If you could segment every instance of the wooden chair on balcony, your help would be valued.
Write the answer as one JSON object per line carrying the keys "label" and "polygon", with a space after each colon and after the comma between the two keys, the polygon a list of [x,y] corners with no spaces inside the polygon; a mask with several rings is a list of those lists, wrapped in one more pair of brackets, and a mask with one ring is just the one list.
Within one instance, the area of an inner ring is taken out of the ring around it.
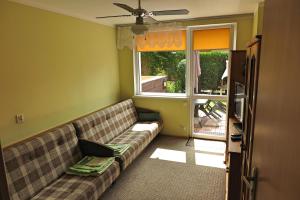
{"label": "wooden chair on balcony", "polygon": [[[222,117],[218,112],[219,111],[225,113],[226,113],[226,105],[219,101],[210,100],[206,99],[198,99],[196,100],[195,101],[195,105],[194,116],[200,118],[198,112],[198,110],[201,110],[207,117],[211,119],[213,118],[219,121]],[[201,122],[203,121],[201,120],[200,119],[199,124],[201,128],[203,127]]]}

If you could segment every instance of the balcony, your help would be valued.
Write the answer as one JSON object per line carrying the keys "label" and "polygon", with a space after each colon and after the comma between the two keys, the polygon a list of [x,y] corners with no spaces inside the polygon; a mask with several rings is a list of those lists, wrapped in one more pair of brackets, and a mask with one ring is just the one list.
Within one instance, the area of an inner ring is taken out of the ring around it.
{"label": "balcony", "polygon": [[205,99],[199,99],[194,102],[194,134],[197,135],[205,135],[209,136],[225,137],[226,129],[226,119],[227,105],[226,101],[211,100]]}

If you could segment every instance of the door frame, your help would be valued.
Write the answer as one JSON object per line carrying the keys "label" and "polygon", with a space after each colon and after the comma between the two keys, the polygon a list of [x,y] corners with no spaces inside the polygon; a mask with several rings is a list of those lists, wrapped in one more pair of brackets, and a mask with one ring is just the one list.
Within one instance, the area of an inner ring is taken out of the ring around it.
{"label": "door frame", "polygon": [[[230,28],[230,44],[229,48],[228,71],[228,78],[227,82],[230,83],[231,61],[231,50],[236,50],[237,27],[237,23],[224,23],[220,24],[211,24],[207,25],[187,26],[187,49],[186,51],[187,69],[188,78],[186,79],[187,91],[189,107],[188,106],[189,112],[189,136],[198,138],[215,140],[219,140],[226,141],[227,137],[227,131],[226,132],[224,137],[215,136],[197,135],[194,134],[194,106],[193,101],[197,99],[207,99],[224,100],[229,101],[229,96],[230,88],[228,83],[227,86],[227,95],[212,95],[194,94],[194,78],[193,73],[194,75],[193,60],[193,44],[192,46],[193,38],[193,31],[198,30],[212,29],[221,28]],[[228,108],[226,114],[226,119],[228,116]],[[227,124],[226,122],[225,126],[225,130],[227,130]]]}

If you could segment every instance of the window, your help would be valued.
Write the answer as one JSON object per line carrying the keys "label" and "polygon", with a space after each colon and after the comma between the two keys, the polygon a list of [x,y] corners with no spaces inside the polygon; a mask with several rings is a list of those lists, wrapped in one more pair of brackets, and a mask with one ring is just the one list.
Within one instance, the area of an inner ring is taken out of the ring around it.
{"label": "window", "polygon": [[205,51],[201,51],[195,52],[199,57],[200,63],[199,67],[201,72],[197,77],[197,90],[195,90],[195,94],[212,95],[227,95],[228,68],[229,50],[207,50]]}
{"label": "window", "polygon": [[193,44],[192,48],[194,57],[197,57],[197,62],[194,58],[195,83],[194,81],[195,87],[194,93],[201,95],[226,95],[227,93],[228,64],[230,43],[230,28],[213,28],[209,29],[202,29],[193,31]]}
{"label": "window", "polygon": [[[192,60],[188,60],[186,53],[187,51],[187,30],[180,30],[153,32],[149,32],[144,35],[139,35],[135,37],[136,48],[135,49],[135,95],[147,95],[171,96],[176,95],[180,96],[193,93],[197,94],[224,95],[227,93],[226,87],[226,79],[227,67],[230,44],[230,28],[226,27],[220,27],[216,28],[213,26],[202,29],[193,31],[193,38],[188,38],[189,42],[189,50]],[[191,70],[187,64],[191,62]],[[194,75],[189,74],[190,70]],[[204,58],[202,61],[200,57]]]}
{"label": "window", "polygon": [[141,65],[141,92],[143,93],[147,92],[166,93],[185,93],[185,80],[186,68],[185,51],[156,51],[154,52],[141,52],[141,61],[140,59]]}
{"label": "window", "polygon": [[136,36],[136,42],[137,46],[136,53],[137,58],[136,63],[137,68],[136,79],[137,89],[136,94],[150,94],[157,93],[166,95],[171,94],[184,94],[186,91],[186,32],[180,30],[176,31],[150,32],[143,36]]}

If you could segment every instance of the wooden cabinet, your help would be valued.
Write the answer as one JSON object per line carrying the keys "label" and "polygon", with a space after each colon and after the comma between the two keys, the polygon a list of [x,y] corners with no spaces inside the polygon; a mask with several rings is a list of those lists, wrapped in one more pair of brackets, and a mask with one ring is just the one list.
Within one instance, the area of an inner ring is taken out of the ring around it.
{"label": "wooden cabinet", "polygon": [[[226,160],[228,165],[228,200],[238,200],[240,199],[247,200],[251,198],[251,192],[254,191],[250,188],[248,178],[252,176],[253,168],[252,163],[252,153],[254,134],[256,104],[256,100],[258,77],[260,53],[261,37],[257,36],[248,45],[246,53],[237,52],[233,51],[232,53],[231,75],[229,99],[229,104],[227,140],[227,156]],[[234,94],[235,90],[234,86],[235,82],[245,83],[246,104],[245,105],[245,115],[243,121],[243,138],[241,142],[232,142],[230,136],[230,135],[238,131],[232,126],[235,121],[234,116]]]}
{"label": "wooden cabinet", "polygon": [[226,163],[228,160],[228,150],[230,137],[229,128],[229,120],[230,118],[234,118],[234,106],[235,86],[235,82],[237,82],[244,83],[245,81],[244,74],[245,76],[244,68],[246,60],[246,51],[244,50],[234,50],[236,51],[231,51],[231,57],[230,76],[230,80],[229,84],[230,84],[229,90],[229,94],[228,113],[227,128],[226,139],[227,143],[226,150],[226,159],[225,157]]}
{"label": "wooden cabinet", "polygon": [[239,122],[235,119],[234,114],[235,108],[234,104],[235,92],[235,82],[245,83],[245,73],[246,55],[246,51],[242,50],[238,51],[231,51],[231,59],[230,78],[229,101],[228,113],[227,130],[227,151],[226,158],[228,170],[228,179],[227,185],[228,191],[227,200],[239,200],[240,196],[241,184],[241,166],[242,162],[241,145],[241,141],[233,142],[229,136],[233,134],[238,133],[238,130],[234,127],[234,123]]}
{"label": "wooden cabinet", "polygon": [[238,50],[236,51],[231,51],[231,59],[230,78],[230,82],[229,101],[229,105],[228,109],[229,113],[228,112],[229,117],[233,117],[234,115],[234,104],[235,86],[235,82],[245,83],[245,73],[246,55],[246,51],[244,50]]}
{"label": "wooden cabinet", "polygon": [[[228,200],[239,200],[240,196],[241,186],[241,166],[242,162],[241,147],[241,143],[240,141],[234,142],[229,139],[228,142],[228,160],[227,164],[228,168]],[[229,118],[229,126],[228,131],[230,135],[238,132],[234,126],[233,124],[238,121],[234,118]]]}

